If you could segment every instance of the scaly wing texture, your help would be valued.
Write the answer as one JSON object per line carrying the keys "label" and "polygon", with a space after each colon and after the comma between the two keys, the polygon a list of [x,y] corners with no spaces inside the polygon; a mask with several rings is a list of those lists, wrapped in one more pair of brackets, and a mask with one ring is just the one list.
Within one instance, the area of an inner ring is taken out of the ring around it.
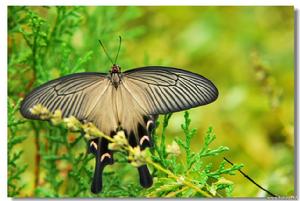
{"label": "scaly wing texture", "polygon": [[203,76],[184,70],[174,68],[157,66],[151,66],[147,67],[138,68],[124,72],[123,75],[123,84],[141,108],[148,114],[164,114],[184,110],[195,107],[211,103],[218,98],[218,90],[212,82]]}
{"label": "scaly wing texture", "polygon": [[115,87],[109,81],[106,91],[102,98],[99,98],[96,102],[95,106],[91,112],[89,112],[88,116],[85,118],[90,121],[91,121],[103,132],[109,135],[110,135],[112,131],[116,131],[118,127],[120,122],[118,116],[117,117],[116,97],[116,93],[117,91]]}
{"label": "scaly wing texture", "polygon": [[[110,81],[106,76],[106,74],[98,73],[78,73],[59,78],[48,82],[33,90],[23,101],[21,105],[21,112],[24,117],[31,119],[40,119],[40,117],[32,114],[31,115],[30,108],[37,104],[41,104],[50,111],[53,112],[59,108],[62,112],[62,116],[65,117],[73,116],[81,120],[87,120],[95,123],[98,128],[104,132],[101,126],[103,126],[104,117],[109,120],[105,123],[110,123],[111,127],[116,127],[116,120],[114,114],[111,110],[113,107]],[[98,109],[100,103],[104,104],[99,108],[102,109],[102,114],[98,116],[93,115],[97,107]],[[103,118],[100,122],[99,118]],[[105,128],[105,131],[110,130]]]}
{"label": "scaly wing texture", "polygon": [[148,114],[147,113],[141,105],[139,105],[138,101],[136,101],[132,95],[123,84],[120,84],[120,85],[116,91],[116,96],[115,94],[116,102],[116,108],[118,118],[123,128],[129,133],[132,131],[136,133],[137,133],[137,128],[138,124],[143,125],[141,126],[146,126],[146,122],[145,124],[143,117]]}

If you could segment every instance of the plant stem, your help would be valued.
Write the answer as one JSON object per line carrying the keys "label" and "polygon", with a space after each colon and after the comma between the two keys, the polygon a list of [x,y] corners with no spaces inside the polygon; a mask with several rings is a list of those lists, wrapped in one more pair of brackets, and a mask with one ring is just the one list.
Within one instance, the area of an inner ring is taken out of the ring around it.
{"label": "plant stem", "polygon": [[35,168],[34,173],[35,177],[34,188],[36,189],[38,187],[39,183],[40,167],[40,149],[39,140],[40,138],[38,130],[36,127],[35,123],[32,123],[34,129],[35,139],[35,146],[36,150],[35,159]]}
{"label": "plant stem", "polygon": [[165,196],[167,197],[170,198],[168,197],[173,197],[182,192],[183,192],[188,189],[188,186],[186,186],[177,191],[171,192]]}
{"label": "plant stem", "polygon": [[[151,159],[147,159],[146,162],[162,172],[166,173],[168,176],[177,180],[180,180],[180,176],[177,176],[170,171],[162,167],[158,164],[152,161]],[[212,197],[211,195],[204,191],[200,188],[192,183],[193,182],[187,181],[189,180],[185,178],[185,179],[181,182],[185,185],[191,188],[192,188],[202,195],[206,197]]]}

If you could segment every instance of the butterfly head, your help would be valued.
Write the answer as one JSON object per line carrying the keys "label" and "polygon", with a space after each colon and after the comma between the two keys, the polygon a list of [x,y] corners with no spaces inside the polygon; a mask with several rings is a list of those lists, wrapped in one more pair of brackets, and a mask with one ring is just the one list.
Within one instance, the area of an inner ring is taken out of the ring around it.
{"label": "butterfly head", "polygon": [[113,66],[111,68],[110,73],[112,74],[117,73],[121,73],[121,67],[119,65],[115,64],[113,64]]}

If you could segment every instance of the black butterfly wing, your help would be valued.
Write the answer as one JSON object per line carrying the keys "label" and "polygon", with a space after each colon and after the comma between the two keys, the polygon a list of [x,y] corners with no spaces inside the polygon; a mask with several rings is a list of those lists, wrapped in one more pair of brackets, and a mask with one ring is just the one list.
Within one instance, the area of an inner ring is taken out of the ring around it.
{"label": "black butterfly wing", "polygon": [[35,89],[25,97],[21,104],[21,114],[25,117],[31,119],[40,119],[40,117],[31,113],[30,109],[36,105],[40,104],[45,107],[50,111],[53,112],[59,108],[62,112],[62,117],[74,116],[80,119],[85,119],[96,104],[98,100],[102,97],[108,85],[109,80],[106,78],[106,74],[98,73],[75,73],[77,74],[68,75],[48,82],[42,85]]}
{"label": "black butterfly wing", "polygon": [[218,90],[212,82],[206,78],[200,75],[187,71],[175,68],[156,66],[149,66],[130,70],[123,73],[123,83],[126,88],[131,94],[138,104],[149,114],[164,114],[184,110],[195,107],[208,104],[216,100],[218,96]]}

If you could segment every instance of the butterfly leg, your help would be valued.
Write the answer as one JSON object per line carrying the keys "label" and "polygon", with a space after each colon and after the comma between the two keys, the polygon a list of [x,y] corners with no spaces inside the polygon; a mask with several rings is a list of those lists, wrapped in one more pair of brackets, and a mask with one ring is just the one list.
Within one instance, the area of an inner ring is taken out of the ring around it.
{"label": "butterfly leg", "polygon": [[95,155],[96,164],[92,183],[91,188],[91,192],[95,193],[96,194],[102,191],[102,175],[104,167],[109,164],[113,164],[113,157],[112,152],[108,150],[108,141],[104,138],[97,138],[90,141],[90,147],[89,151]]}

